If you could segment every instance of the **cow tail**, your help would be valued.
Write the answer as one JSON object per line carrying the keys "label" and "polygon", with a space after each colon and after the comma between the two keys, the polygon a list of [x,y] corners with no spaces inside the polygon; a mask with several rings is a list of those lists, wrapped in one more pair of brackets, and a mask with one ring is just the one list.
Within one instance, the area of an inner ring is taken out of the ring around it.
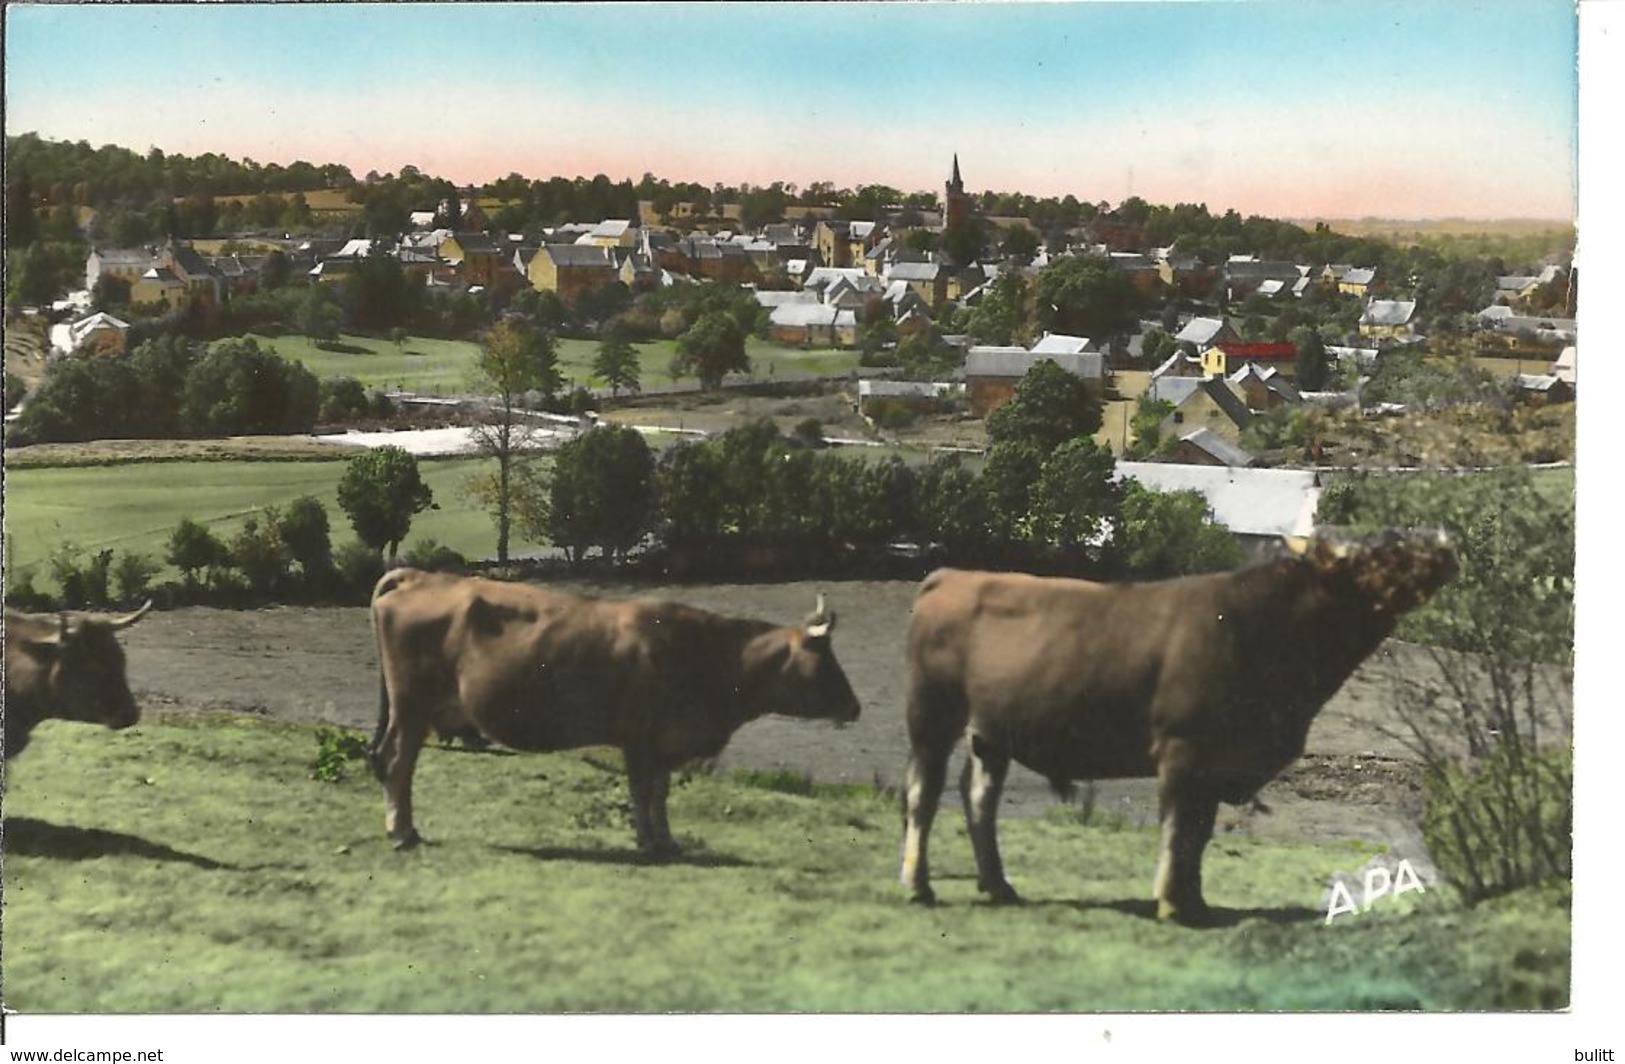
{"label": "cow tail", "polygon": [[384,669],[385,648],[380,627],[377,605],[381,598],[399,585],[402,574],[398,569],[385,574],[378,582],[371,598],[371,617],[377,645],[379,680],[379,709],[375,731],[367,752],[369,764],[375,777],[381,782],[385,782],[386,771],[381,755],[382,748],[390,717],[390,701]]}

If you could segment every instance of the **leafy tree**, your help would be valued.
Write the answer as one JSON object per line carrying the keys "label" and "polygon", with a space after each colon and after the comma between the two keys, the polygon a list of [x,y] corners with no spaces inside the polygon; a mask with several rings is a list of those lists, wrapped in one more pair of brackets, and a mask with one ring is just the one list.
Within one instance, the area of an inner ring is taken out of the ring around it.
{"label": "leafy tree", "polygon": [[1296,363],[1296,384],[1299,389],[1307,391],[1320,391],[1326,386],[1328,375],[1327,354],[1324,343],[1316,330],[1305,326],[1293,331],[1292,341],[1297,348]]}
{"label": "leafy tree", "polygon": [[303,365],[285,360],[250,337],[218,343],[192,365],[187,374],[180,418],[186,431],[199,435],[308,433],[315,423],[319,408],[319,385],[314,375]]}
{"label": "leafy tree", "polygon": [[470,430],[482,453],[497,459],[497,476],[491,497],[498,534],[497,557],[500,564],[508,562],[511,525],[511,490],[513,466],[517,455],[530,443],[533,435],[531,424],[519,414],[525,392],[538,391],[549,400],[559,386],[556,343],[552,335],[516,319],[507,319],[487,332],[473,366],[477,385],[494,395],[490,419]]}
{"label": "leafy tree", "polygon": [[325,579],[333,570],[333,561],[328,514],[321,502],[311,495],[297,497],[275,517],[275,530],[291,561],[298,564],[306,581],[312,583]]}
{"label": "leafy tree", "polygon": [[382,332],[414,319],[421,304],[423,283],[407,276],[398,258],[375,244],[343,284],[350,307],[351,323],[358,329]]}
{"label": "leafy tree", "polygon": [[1022,265],[1030,263],[1040,249],[1040,238],[1034,230],[1024,225],[1017,224],[1006,230],[1000,246],[1001,252],[1008,258]]}
{"label": "leafy tree", "polygon": [[319,385],[319,419],[324,422],[339,423],[355,418],[367,416],[370,410],[369,398],[364,387],[357,378],[346,376],[323,379]]}
{"label": "leafy tree", "polygon": [[1067,256],[1055,260],[1039,272],[1034,284],[1034,300],[1040,325],[1049,331],[1096,337],[1119,335],[1134,330],[1144,300],[1126,273],[1107,260],[1093,256]]}
{"label": "leafy tree", "polygon": [[720,448],[710,443],[681,443],[662,454],[657,470],[656,481],[660,512],[664,520],[662,536],[670,547],[701,547],[717,542],[727,527],[729,505],[723,482],[723,467]]}
{"label": "leafy tree", "polygon": [[299,306],[296,317],[296,324],[302,334],[319,343],[336,341],[339,337],[343,311],[332,302],[325,288],[320,283],[309,286],[305,297]]}
{"label": "leafy tree", "polygon": [[168,538],[165,560],[180,570],[188,587],[198,587],[200,573],[223,563],[228,555],[225,544],[203,524],[191,518],[183,518]]}
{"label": "leafy tree", "polygon": [[992,504],[978,477],[964,466],[957,455],[932,460],[920,475],[918,487],[918,507],[922,538],[928,543],[940,545],[952,559],[974,559],[986,552],[993,523]]}
{"label": "leafy tree", "polygon": [[267,507],[261,515],[251,515],[245,519],[244,525],[230,543],[228,549],[231,564],[245,577],[251,590],[261,595],[270,594],[286,582],[289,572],[290,554],[279,533],[281,516],[275,507]]}
{"label": "leafy tree", "polygon": [[1019,272],[1010,271],[1000,275],[969,313],[966,332],[980,344],[1011,345],[1030,335],[1027,310],[1028,296],[1028,284]]}
{"label": "leafy tree", "polygon": [[1241,549],[1227,529],[1214,523],[1212,512],[1204,496],[1194,490],[1159,492],[1147,489],[1131,478],[1127,482],[1113,545],[1125,569],[1137,579],[1151,579],[1230,569],[1242,562]]}
{"label": "leafy tree", "polygon": [[147,595],[152,579],[159,573],[160,565],[148,555],[135,552],[126,552],[119,555],[112,568],[113,579],[119,601],[126,603],[138,602]]}
{"label": "leafy tree", "polygon": [[725,374],[729,372],[748,372],[750,366],[745,347],[746,336],[732,315],[718,310],[706,313],[677,338],[677,353],[672,362],[673,376],[692,374],[698,376],[704,389],[713,390],[719,387]]}
{"label": "leafy tree", "polygon": [[1066,442],[1049,457],[1033,490],[1030,515],[1032,536],[1037,540],[1074,552],[1098,545],[1117,518],[1123,491],[1114,479],[1115,462],[1110,451],[1085,436]]}
{"label": "leafy tree", "polygon": [[610,387],[614,396],[624,389],[630,392],[640,391],[641,365],[637,351],[626,329],[618,325],[611,328],[600,344],[594,359],[592,370],[595,377]]}
{"label": "leafy tree", "polygon": [[421,480],[417,460],[403,448],[387,445],[370,450],[349,460],[338,487],[339,504],[348,516],[358,539],[376,554],[386,553],[392,564],[415,515],[433,506],[432,490]]}
{"label": "leafy tree", "polygon": [[1029,444],[1045,456],[1067,441],[1097,432],[1102,424],[1101,400],[1082,379],[1068,372],[1052,361],[1044,360],[1035,364],[1018,385],[1012,400],[992,413],[987,420],[987,435],[994,447],[1007,443],[1020,442]]}
{"label": "leafy tree", "polygon": [[549,539],[565,549],[572,562],[579,561],[590,546],[597,546],[605,556],[622,558],[642,540],[652,523],[654,495],[654,460],[641,433],[629,427],[599,426],[564,444],[555,454],[548,518]]}
{"label": "leafy tree", "polygon": [[986,245],[986,232],[980,220],[972,218],[947,230],[943,237],[943,248],[949,260],[956,265],[962,267],[974,264],[980,260]]}
{"label": "leafy tree", "polygon": [[1042,473],[1047,453],[1029,439],[1015,439],[993,446],[981,474],[981,484],[989,504],[991,521],[989,526],[990,538],[995,548],[1004,548],[1030,538],[1030,516],[1033,506],[1034,492]]}

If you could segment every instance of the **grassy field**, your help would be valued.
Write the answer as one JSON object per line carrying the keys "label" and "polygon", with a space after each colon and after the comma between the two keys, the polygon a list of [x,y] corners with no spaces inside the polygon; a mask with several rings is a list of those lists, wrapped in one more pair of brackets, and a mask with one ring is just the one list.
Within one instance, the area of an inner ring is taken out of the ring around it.
{"label": "grassy field", "polygon": [[49,721],[7,778],[6,1004],[26,1012],[560,1012],[1325,1010],[1558,1008],[1568,1002],[1568,889],[1535,890],[1466,910],[1443,888],[1406,896],[1326,925],[1320,899],[1332,874],[1357,870],[1372,853],[1363,844],[1293,845],[1225,835],[1209,849],[1205,880],[1220,926],[1199,931],[1155,923],[1147,896],[1156,843],[1151,830],[1079,823],[1075,810],[1002,825],[1008,865],[1028,904],[1001,910],[978,901],[968,843],[955,816],[941,817],[934,851],[939,907],[910,907],[896,886],[897,800],[867,787],[802,787],[800,778],[698,776],[673,787],[672,824],[686,854],[666,865],[639,860],[625,818],[625,783],[612,757],[479,755],[431,747],[419,763],[416,797],[425,847],[396,854],[382,836],[380,790],[357,761],[337,784],[311,779],[317,736],[305,727],[244,717],[153,719],[122,733]]}
{"label": "grassy field", "polygon": [[[245,516],[307,494],[317,497],[327,508],[335,547],[355,538],[337,501],[337,486],[348,452],[336,450],[334,460],[295,462],[182,461],[103,466],[7,470],[5,535],[9,562],[21,568],[40,566],[36,587],[49,585],[42,566],[59,544],[71,542],[88,551],[112,548],[121,552],[142,552],[161,560],[169,534],[184,516],[204,522],[225,539],[236,533]],[[416,515],[407,545],[429,537],[472,557],[484,557],[496,549],[492,519],[464,498],[463,481],[483,464],[477,459],[422,461],[421,470],[440,508]]]}
{"label": "grassy field", "polygon": [[[351,375],[368,387],[396,388],[432,395],[465,393],[471,390],[470,373],[478,353],[478,344],[469,341],[445,340],[413,336],[400,345],[386,339],[350,334],[340,336],[340,345],[355,350],[326,351],[301,334],[269,337],[249,334],[285,358],[302,363],[321,379]],[[746,344],[755,377],[767,379],[790,372],[836,375],[848,373],[859,365],[857,352],[828,349],[800,350],[753,338]],[[599,348],[596,341],[565,338],[558,342],[559,364],[567,389],[576,385],[598,386],[590,368]],[[675,341],[661,341],[637,345],[644,388],[675,383],[668,369],[675,351]],[[677,382],[694,382],[694,377],[675,378]]]}

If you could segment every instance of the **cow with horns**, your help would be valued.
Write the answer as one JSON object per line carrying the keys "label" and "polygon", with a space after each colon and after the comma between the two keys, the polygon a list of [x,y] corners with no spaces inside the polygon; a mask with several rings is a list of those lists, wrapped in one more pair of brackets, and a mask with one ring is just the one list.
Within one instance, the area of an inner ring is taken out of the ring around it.
{"label": "cow with horns", "polygon": [[420,842],[413,820],[411,790],[416,758],[431,728],[448,735],[472,728],[491,741],[521,751],[556,751],[594,745],[618,746],[625,754],[638,846],[656,856],[676,851],[666,815],[670,773],[685,762],[719,755],[737,728],[765,713],[851,722],[861,708],[830,646],[834,617],[820,600],[805,624],[785,626],[726,617],[674,603],[603,600],[517,583],[397,568],[378,581],[371,601],[381,672],[379,719],[369,756],[386,791],[386,833],[398,848]]}
{"label": "cow with horns", "polygon": [[118,730],[137,723],[140,711],[128,686],[124,653],[115,636],[141,619],[153,606],[150,601],[131,614],[113,619],[63,613],[55,616],[27,614],[9,609],[5,610],[4,757],[13,759],[27,746],[34,726],[49,718],[99,723]]}

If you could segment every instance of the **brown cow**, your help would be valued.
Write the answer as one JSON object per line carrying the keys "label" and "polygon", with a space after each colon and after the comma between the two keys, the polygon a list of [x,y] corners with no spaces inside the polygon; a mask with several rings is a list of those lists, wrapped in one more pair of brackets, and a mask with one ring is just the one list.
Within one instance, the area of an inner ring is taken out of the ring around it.
{"label": "brown cow", "polygon": [[420,842],[412,818],[411,787],[416,757],[431,727],[450,733],[471,725],[491,740],[522,751],[554,751],[593,745],[619,746],[626,757],[638,846],[659,855],[675,851],[666,811],[670,772],[688,761],[718,755],[739,726],[767,712],[848,722],[858,719],[859,704],[830,646],[834,616],[819,609],[804,625],[788,627],[724,617],[673,603],[604,601],[521,584],[398,568],[384,576],[373,591],[372,608],[381,669],[380,716],[371,751],[373,768],[386,790],[385,830],[398,848]]}
{"label": "brown cow", "polygon": [[127,685],[124,654],[114,634],[138,622],[152,606],[150,600],[134,613],[120,618],[102,619],[64,614],[48,616],[5,610],[4,757],[15,758],[28,744],[33,727],[49,718],[100,723],[116,730],[131,726],[139,720],[139,709]]}
{"label": "brown cow", "polygon": [[1457,571],[1454,550],[1442,532],[1388,534],[1357,542],[1328,535],[1290,542],[1284,556],[1237,571],[1140,584],[1106,584],[1023,575],[942,570],[925,578],[908,635],[908,724],[912,753],[907,773],[902,882],[918,902],[931,903],[926,841],[944,783],[947,759],[963,734],[971,747],[961,785],[981,889],[999,903],[1018,900],[1004,874],[994,825],[999,796],[1011,759],[1028,766],[1062,789],[1073,780],[1156,777],[1163,835],[1154,887],[1158,917],[1199,924],[1207,915],[1200,882],[1200,858],[1212,832],[1218,802],[1245,803],[1302,752],[1312,719],[1352,672],[1393,631],[1399,615],[1422,604]]}

